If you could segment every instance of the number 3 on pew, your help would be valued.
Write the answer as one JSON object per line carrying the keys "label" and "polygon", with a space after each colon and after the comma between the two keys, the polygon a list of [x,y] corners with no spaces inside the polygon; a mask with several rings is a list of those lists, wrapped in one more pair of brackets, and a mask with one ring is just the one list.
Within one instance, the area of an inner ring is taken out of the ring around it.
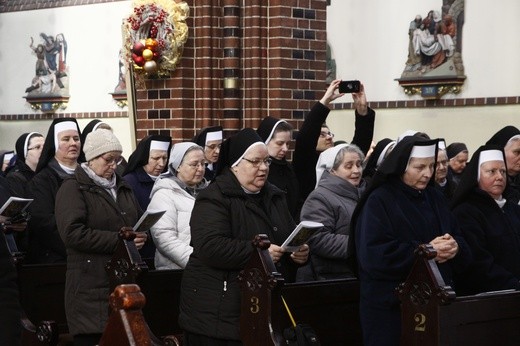
{"label": "number 3 on pew", "polygon": [[426,317],[424,314],[420,313],[416,313],[414,316],[414,321],[417,323],[415,327],[415,331],[423,332],[425,331],[425,327]]}
{"label": "number 3 on pew", "polygon": [[260,311],[259,304],[258,306],[259,301],[258,297],[254,296],[252,296],[250,300],[252,304],[251,308],[250,309],[251,313],[255,314],[259,312]]}

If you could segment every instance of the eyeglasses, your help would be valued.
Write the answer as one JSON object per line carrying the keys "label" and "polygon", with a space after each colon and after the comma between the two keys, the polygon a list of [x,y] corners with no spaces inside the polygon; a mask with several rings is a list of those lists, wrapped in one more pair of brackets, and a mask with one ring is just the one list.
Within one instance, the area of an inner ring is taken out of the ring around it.
{"label": "eyeglasses", "polygon": [[265,159],[256,159],[252,160],[245,158],[242,159],[245,160],[251,163],[255,168],[259,168],[262,163],[264,163],[268,168],[272,162],[272,159],[269,157]]}
{"label": "eyeglasses", "polygon": [[36,146],[31,148],[27,148],[28,151],[33,150],[38,150],[42,149],[43,146],[39,145]]}
{"label": "eyeglasses", "polygon": [[118,165],[122,163],[123,159],[123,157],[121,156],[117,157],[113,157],[108,159],[102,156],[100,156],[106,163],[106,164],[110,166],[115,164]]}
{"label": "eyeglasses", "polygon": [[206,162],[204,161],[199,161],[201,162],[185,163],[185,164],[190,167],[190,168],[195,170],[201,167],[205,168],[205,166]]}
{"label": "eyeglasses", "polygon": [[217,149],[220,149],[221,148],[221,144],[214,144],[210,145],[206,145],[207,148],[213,151]]}
{"label": "eyeglasses", "polygon": [[328,132],[323,131],[321,132],[320,133],[320,137],[325,138],[328,136],[332,137],[333,139],[334,135],[332,132],[328,131]]}

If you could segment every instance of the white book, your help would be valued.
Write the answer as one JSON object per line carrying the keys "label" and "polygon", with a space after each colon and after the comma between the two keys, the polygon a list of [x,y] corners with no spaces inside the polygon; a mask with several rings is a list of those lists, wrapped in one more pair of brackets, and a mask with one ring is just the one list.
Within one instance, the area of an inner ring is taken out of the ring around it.
{"label": "white book", "polygon": [[134,232],[145,232],[149,230],[162,216],[165,212],[165,210],[146,210],[141,217],[137,222],[133,228]]}
{"label": "white book", "polygon": [[311,236],[317,232],[320,228],[324,226],[322,223],[311,221],[301,221],[284,242],[281,246],[286,252],[293,252],[298,251],[301,245],[305,244]]}
{"label": "white book", "polygon": [[0,209],[0,215],[7,217],[13,217],[18,215],[25,211],[29,205],[34,199],[29,199],[17,197],[10,197],[4,204]]}

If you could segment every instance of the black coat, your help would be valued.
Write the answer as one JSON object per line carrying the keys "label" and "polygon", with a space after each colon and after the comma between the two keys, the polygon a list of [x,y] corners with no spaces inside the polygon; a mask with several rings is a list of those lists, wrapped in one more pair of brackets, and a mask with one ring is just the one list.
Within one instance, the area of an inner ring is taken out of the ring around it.
{"label": "black coat", "polygon": [[28,208],[31,214],[31,218],[28,223],[29,238],[28,261],[32,263],[53,263],[66,261],[66,252],[64,244],[60,237],[56,224],[55,213],[55,201],[56,195],[63,181],[68,176],[64,171],[58,172],[54,167],[58,164],[54,159],[38,173],[34,176],[29,185],[29,197],[35,199]]}
{"label": "black coat", "polygon": [[486,291],[509,289],[520,289],[520,206],[508,199],[502,209],[486,192],[476,188],[465,200],[454,209],[454,213],[461,227],[464,236],[472,251],[474,260],[464,276],[457,281],[457,288],[461,289],[466,294],[474,294]]}
{"label": "black coat", "polygon": [[272,161],[269,170],[268,181],[283,191],[286,195],[287,205],[292,216],[295,221],[299,220],[300,209],[301,205],[299,205],[299,187],[297,178],[291,163],[284,159],[281,160],[271,157]]}
{"label": "black coat", "polygon": [[[182,328],[192,333],[203,334],[212,338],[239,340],[240,293],[237,277],[251,256],[253,249],[251,242],[255,235],[261,233],[267,234],[272,243],[280,245],[290,233],[295,225],[288,211],[284,193],[268,182],[258,195],[247,195],[231,171],[225,169],[207,188],[201,191],[197,197],[190,222],[193,251],[184,272],[182,283],[179,322]],[[283,271],[287,278],[294,278],[296,268],[287,254],[278,265],[279,271]]]}
{"label": "black coat", "polygon": [[[293,156],[293,167],[298,179],[300,199],[300,207],[311,191],[315,188],[316,182],[316,166],[320,153],[316,151],[317,142],[320,135],[322,125],[325,121],[330,111],[330,109],[318,101],[310,111],[305,120],[296,137],[295,150]],[[375,118],[375,112],[370,108],[368,108],[368,114],[364,116],[359,115],[356,110],[355,121],[355,132],[352,140],[352,144],[356,144],[366,155],[372,143]]]}
{"label": "black coat", "polygon": [[7,180],[8,180],[11,191],[15,196],[20,197],[27,198],[29,193],[28,189],[28,185],[30,181],[35,176],[35,172],[26,164],[23,162],[18,160],[13,168],[9,172],[6,176]]}

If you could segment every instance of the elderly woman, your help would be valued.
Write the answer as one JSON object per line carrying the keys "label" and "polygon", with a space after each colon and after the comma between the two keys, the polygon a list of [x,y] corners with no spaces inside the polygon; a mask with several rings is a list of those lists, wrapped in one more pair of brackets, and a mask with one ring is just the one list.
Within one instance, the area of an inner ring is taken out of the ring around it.
{"label": "elderly woman", "polygon": [[347,263],[347,245],[349,236],[350,220],[360,197],[365,188],[366,184],[362,178],[364,154],[356,145],[340,144],[321,153],[316,169],[317,173],[317,186],[308,197],[303,206],[300,219],[324,223],[324,227],[309,239],[308,244],[312,250],[309,263],[299,268],[297,277],[298,281],[324,280],[350,277],[354,276],[352,270]]}
{"label": "elderly woman", "polygon": [[479,148],[473,155],[461,178],[460,184],[453,201],[453,211],[460,225],[464,236],[472,251],[474,260],[462,278],[457,281],[457,287],[467,294],[507,289],[520,289],[520,206],[511,200],[504,198],[507,188],[507,170],[502,146],[485,145]]}
{"label": "elderly woman", "polygon": [[217,170],[221,146],[223,139],[223,128],[220,126],[215,126],[202,129],[198,135],[194,137],[193,142],[194,142],[204,148],[204,153],[206,161],[205,172],[204,176],[206,180],[211,181],[215,178]]}
{"label": "elderly woman", "polygon": [[28,190],[30,198],[35,199],[28,208],[31,215],[28,225],[29,240],[27,261],[33,263],[54,263],[66,261],[66,250],[57,228],[55,215],[55,203],[56,195],[63,181],[74,174],[80,152],[80,131],[76,120],[72,118],[56,118],[50,125],[36,169],[36,174],[29,183]]}
{"label": "elderly woman", "polygon": [[267,146],[269,155],[272,161],[269,170],[268,181],[285,192],[288,206],[291,214],[295,220],[299,220],[300,207],[299,188],[297,178],[291,163],[287,161],[286,156],[289,150],[289,145],[292,138],[292,126],[284,120],[271,117],[265,117],[258,127],[257,132]]}
{"label": "elderly woman", "polygon": [[150,231],[157,249],[155,256],[155,269],[184,269],[193,250],[190,244],[191,237],[189,221],[196,197],[200,190],[209,185],[204,178],[205,162],[203,148],[192,142],[176,143],[171,150],[167,173],[161,176],[156,182],[151,193],[151,199],[148,209],[153,210],[166,210],[166,212]]}
{"label": "elderly woman", "polygon": [[[86,162],[77,167],[72,178],[64,181],[56,197],[56,218],[58,229],[67,250],[67,265],[65,295],[65,307],[69,331],[74,337],[74,343],[80,345],[96,345],[104,329],[108,316],[109,280],[104,267],[115,251],[120,230],[131,230],[141,214],[141,209],[129,185],[114,172],[121,157],[122,145],[110,130],[100,129],[89,134],[86,139],[84,146]],[[146,233],[139,233],[134,241],[138,248],[142,247],[146,239]]]}
{"label": "elderly woman", "polygon": [[35,175],[36,168],[42,151],[45,139],[40,133],[34,132],[22,134],[16,141],[16,163],[6,176],[11,190],[15,196],[22,197],[28,197],[28,192],[27,187],[29,182]]}
{"label": "elderly woman", "polygon": [[306,262],[309,250],[306,244],[294,253],[284,253],[280,246],[289,235],[295,226],[287,207],[284,193],[266,181],[271,161],[265,144],[253,129],[245,128],[222,144],[221,159],[222,166],[215,180],[197,196],[190,222],[193,250],[184,272],[182,281],[179,323],[185,331],[185,342],[189,345],[241,345],[239,334],[240,292],[237,277],[249,259],[253,250],[251,242],[255,235],[262,233],[267,234],[272,244],[269,249],[270,254],[278,269],[289,280],[293,279],[297,266]]}
{"label": "elderly woman", "polygon": [[361,292],[360,303],[361,324],[363,331],[364,345],[399,345],[401,327],[399,302],[394,289],[407,278],[415,259],[414,251],[420,243],[430,243],[437,252],[436,262],[447,285],[452,285],[453,270],[462,270],[469,260],[469,250],[460,234],[460,230],[440,191],[433,186],[434,169],[436,162],[437,140],[430,141],[409,135],[397,143],[393,150],[377,171],[367,192],[359,203],[352,220],[355,239],[350,238],[354,245],[357,256]]}
{"label": "elderly woman", "polygon": [[[150,195],[155,182],[161,174],[165,171],[171,147],[171,137],[167,136],[151,135],[141,140],[136,149],[131,155],[127,165],[123,174],[123,178],[131,187],[137,199],[142,210],[146,210],[150,201]],[[150,236],[144,247],[139,251],[142,258],[151,266],[153,266],[153,260],[155,253],[155,246]]]}

